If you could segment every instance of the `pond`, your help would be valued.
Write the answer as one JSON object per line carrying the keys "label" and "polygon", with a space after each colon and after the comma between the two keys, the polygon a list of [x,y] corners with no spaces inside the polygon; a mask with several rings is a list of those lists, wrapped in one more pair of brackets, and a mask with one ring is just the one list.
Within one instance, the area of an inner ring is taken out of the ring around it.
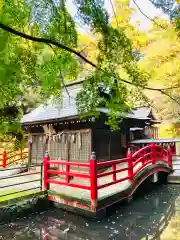
{"label": "pond", "polygon": [[121,203],[108,210],[107,216],[100,220],[89,219],[66,212],[56,208],[50,209],[45,212],[38,213],[32,216],[17,220],[8,224],[0,225],[0,239],[11,240],[33,240],[37,239],[44,240],[57,240],[61,239],[66,240],[104,240],[108,239],[135,240],[148,240],[152,239],[163,240],[176,240],[180,239],[180,197],[180,185],[154,185],[150,184],[142,185],[134,196],[133,201],[128,204],[126,203]]}

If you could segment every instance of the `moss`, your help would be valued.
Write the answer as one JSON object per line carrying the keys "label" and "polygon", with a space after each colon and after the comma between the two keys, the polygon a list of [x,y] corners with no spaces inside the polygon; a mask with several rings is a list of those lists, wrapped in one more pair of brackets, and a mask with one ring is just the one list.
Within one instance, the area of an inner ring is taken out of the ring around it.
{"label": "moss", "polygon": [[50,190],[48,191],[48,195],[51,195],[55,197],[60,198],[71,201],[77,202],[84,205],[85,206],[89,207],[90,205],[91,207],[91,202],[88,200],[80,199],[75,197],[64,195],[66,194],[60,194]]}
{"label": "moss", "polygon": [[0,192],[1,195],[5,195],[6,194],[12,193],[12,194],[6,196],[0,197],[0,206],[9,205],[14,204],[14,203],[22,200],[27,199],[38,196],[43,195],[44,197],[44,192],[39,190],[31,190],[23,192],[15,193],[13,193],[18,191],[17,189],[9,189],[7,190],[6,190],[2,192]]}

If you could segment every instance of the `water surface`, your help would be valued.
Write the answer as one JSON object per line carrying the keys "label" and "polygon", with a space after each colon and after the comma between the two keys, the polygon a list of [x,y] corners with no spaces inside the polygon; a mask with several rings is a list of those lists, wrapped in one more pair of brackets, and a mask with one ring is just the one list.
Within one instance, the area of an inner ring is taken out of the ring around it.
{"label": "water surface", "polygon": [[96,220],[88,219],[68,213],[59,209],[51,209],[48,211],[36,214],[5,225],[0,225],[0,239],[11,240],[15,239],[20,240],[33,240],[37,239],[44,240],[57,240],[61,239],[66,240],[104,240],[108,239],[135,240],[148,240],[152,239],[163,240],[180,240],[180,218],[178,214],[180,215],[180,201],[178,198],[180,195],[180,185],[162,185],[148,184],[141,187],[135,195],[132,202],[128,204],[123,203],[119,204],[114,207],[109,209],[106,217],[101,220]]}

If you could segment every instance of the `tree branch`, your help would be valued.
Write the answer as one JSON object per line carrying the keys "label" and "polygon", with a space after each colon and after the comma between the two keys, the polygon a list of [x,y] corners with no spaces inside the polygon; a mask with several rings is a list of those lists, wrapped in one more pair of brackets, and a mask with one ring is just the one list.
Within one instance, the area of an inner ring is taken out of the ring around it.
{"label": "tree branch", "polygon": [[61,71],[60,70],[59,76],[62,82],[62,84],[69,98],[69,105],[70,103],[70,99],[71,97],[65,84],[64,81],[63,75]]}
{"label": "tree branch", "polygon": [[137,1],[133,0],[133,2],[136,6],[142,15],[144,16],[155,24],[159,27],[165,30],[166,28],[163,26],[157,23],[157,21],[156,21],[144,13],[136,2]]}
{"label": "tree branch", "polygon": [[[98,69],[97,65],[91,61],[89,60],[80,53],[77,51],[64,45],[53,40],[48,39],[46,38],[42,38],[34,37],[30,35],[18,31],[8,26],[7,26],[0,22],[0,28],[15,35],[34,42],[44,43],[48,45],[53,45],[64,50],[74,54],[84,60],[84,61],[97,69]],[[137,83],[135,83],[128,81],[124,79],[120,79],[120,81],[124,82],[124,83],[132,85],[136,87],[138,86],[147,90],[158,91],[165,95],[169,97],[177,103],[180,104],[179,102],[167,93],[165,92],[164,91],[176,88],[179,88],[180,86],[170,87],[172,88],[166,88],[162,89],[158,88],[144,87],[140,85],[137,85]],[[99,70],[103,71],[100,69],[99,69]]]}
{"label": "tree branch", "polygon": [[180,86],[177,85],[172,87],[164,88],[155,88],[147,87],[143,87],[140,85],[138,85],[135,83],[130,82],[124,79],[120,79],[122,82],[133,85],[137,87],[139,87],[143,88],[147,90],[157,91],[161,92],[162,91],[171,90],[176,88],[180,88]]}
{"label": "tree branch", "polygon": [[94,67],[98,67],[96,65],[86,58],[81,54],[77,51],[66,46],[53,40],[48,39],[44,38],[33,37],[33,36],[26,34],[22,32],[20,32],[10,27],[5,25],[2,23],[0,23],[0,28],[13,34],[21,37],[25,39],[27,39],[31,41],[42,43],[49,44],[51,44],[60,48],[76,55],[81,58],[86,62],[92,66]]}
{"label": "tree branch", "polygon": [[180,105],[180,102],[178,101],[173,97],[169,94],[165,92],[162,90],[159,91],[164,95],[165,95],[170,98],[170,99],[174,101],[179,105]]}
{"label": "tree branch", "polygon": [[111,5],[114,15],[114,16],[116,20],[117,27],[119,27],[118,21],[115,10],[112,0],[110,0]]}

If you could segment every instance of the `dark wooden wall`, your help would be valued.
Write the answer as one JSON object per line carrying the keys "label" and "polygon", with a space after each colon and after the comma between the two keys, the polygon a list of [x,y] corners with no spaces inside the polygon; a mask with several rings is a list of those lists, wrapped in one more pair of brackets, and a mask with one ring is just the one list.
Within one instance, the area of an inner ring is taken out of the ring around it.
{"label": "dark wooden wall", "polygon": [[[116,131],[111,131],[109,127],[105,123],[107,119],[103,114],[99,119],[95,121],[91,121],[87,120],[83,122],[76,119],[64,122],[52,122],[49,124],[53,124],[54,129],[58,132],[66,131],[70,135],[75,134],[76,136],[78,132],[84,134],[82,140],[82,149],[78,149],[78,145],[76,141],[74,143],[70,143],[70,145],[60,143],[52,140],[50,143],[50,156],[54,159],[59,158],[63,158],[68,161],[74,161],[87,162],[89,159],[92,151],[95,151],[96,155],[98,161],[107,160],[117,159],[125,157],[127,144],[129,143],[130,139],[130,127],[144,127],[145,125],[144,121],[133,119],[124,119],[120,124],[120,130]],[[42,163],[44,154],[47,149],[47,143],[48,142],[44,143],[43,139],[45,135],[42,126],[35,126],[31,127],[30,131],[33,135],[32,153],[32,157],[33,163]]]}
{"label": "dark wooden wall", "polygon": [[[93,141],[92,145],[93,151],[97,152],[96,153],[96,156],[98,161],[109,160],[118,159],[124,157],[125,157],[126,151],[126,146],[130,139],[129,132],[129,127],[124,120],[120,125],[120,129],[116,131],[113,131],[108,127],[104,124],[102,124],[97,127],[92,129],[92,137]],[[107,121],[106,120],[105,118],[103,122]]]}

